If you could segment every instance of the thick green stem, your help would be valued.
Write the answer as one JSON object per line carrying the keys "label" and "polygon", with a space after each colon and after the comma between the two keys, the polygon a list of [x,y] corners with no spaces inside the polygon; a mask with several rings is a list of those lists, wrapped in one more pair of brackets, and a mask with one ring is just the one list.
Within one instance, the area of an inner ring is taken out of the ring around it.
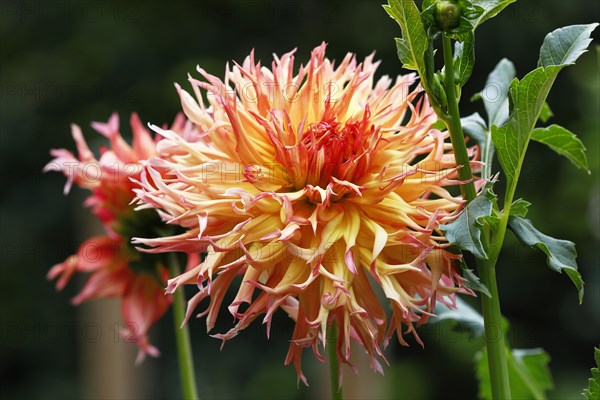
{"label": "thick green stem", "polygon": [[443,45],[445,76],[445,80],[444,84],[448,106],[448,115],[443,119],[449,131],[454,153],[457,163],[461,167],[458,171],[458,176],[460,180],[466,182],[461,185],[461,191],[464,197],[467,201],[471,201],[476,197],[476,193],[472,178],[473,178],[461,123],[454,77],[454,71],[451,39],[445,35],[442,35]]}
{"label": "thick green stem", "polygon": [[327,334],[326,345],[328,349],[328,358],[330,374],[331,394],[331,400],[343,400],[343,391],[339,381],[339,365],[337,353],[338,331],[335,321],[328,329]]}
{"label": "thick green stem", "polygon": [[[495,266],[506,228],[506,224],[504,222],[501,227],[502,232],[498,232],[491,249],[492,255],[489,260],[477,260],[478,269],[481,281],[490,290],[491,298],[484,295],[480,296],[484,320],[486,344],[488,356],[488,361],[492,390],[493,399],[506,400],[511,398],[506,355],[506,348],[502,324],[502,319],[495,270]],[[459,180],[467,182],[461,185],[461,192],[467,201],[473,200],[476,196],[470,164],[461,123],[454,77],[454,70],[451,38],[442,34],[445,75],[445,80],[444,84],[448,103],[448,110],[446,115],[441,116],[449,131],[456,160],[461,167],[458,171]],[[489,243],[487,236],[484,242]]]}
{"label": "thick green stem", "polygon": [[[198,399],[191,345],[188,326],[183,324],[185,316],[185,298],[181,288],[173,294],[173,311],[174,327],[176,339],[178,356],[180,377],[183,396],[185,400],[194,400]],[[180,272],[179,262],[175,253],[170,253],[169,268],[171,277],[179,276]]]}
{"label": "thick green stem", "polygon": [[510,400],[511,397],[506,354],[506,347],[502,322],[498,289],[496,280],[495,261],[491,262],[482,260],[478,260],[478,269],[481,281],[490,290],[491,298],[484,295],[480,296],[484,321],[484,333],[486,344],[488,359],[488,365],[493,399],[504,400]]}

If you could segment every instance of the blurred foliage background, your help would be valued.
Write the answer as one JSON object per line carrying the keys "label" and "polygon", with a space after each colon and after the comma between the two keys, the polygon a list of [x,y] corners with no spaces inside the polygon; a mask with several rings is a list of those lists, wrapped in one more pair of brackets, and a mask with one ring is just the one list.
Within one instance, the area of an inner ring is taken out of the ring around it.
{"label": "blurred foliage background", "polygon": [[[48,268],[76,251],[78,244],[99,229],[82,206],[83,191],[76,189],[67,197],[62,196],[63,177],[58,174],[41,175],[42,168],[50,159],[49,148],[74,148],[68,125],[79,123],[96,149],[102,144],[88,126],[90,121],[106,120],[113,111],[119,111],[124,128],[132,111],[137,111],[143,120],[159,124],[171,121],[180,108],[173,81],[187,85],[187,72],[194,74],[196,64],[221,77],[227,60],[241,61],[254,47],[257,58],[270,65],[272,52],[279,54],[297,47],[297,60],[304,63],[312,48],[325,41],[329,58],[341,59],[348,50],[363,58],[375,49],[382,62],[379,74],[402,74],[393,39],[401,32],[380,6],[381,0],[311,1],[37,1],[2,0],[0,7],[0,97],[2,185],[0,255],[1,259],[0,394],[2,398],[55,398],[132,397],[173,398],[180,395],[170,315],[153,330],[152,337],[164,356],[134,368],[134,345],[123,344],[116,333],[120,323],[117,305],[108,301],[74,308],[68,302],[81,286],[81,281],[72,283],[58,295],[45,277]],[[596,47],[560,75],[548,100],[557,122],[578,134],[587,147],[592,175],[587,175],[541,145],[532,142],[517,195],[534,203],[528,215],[542,232],[577,243],[579,265],[587,287],[583,305],[578,305],[576,291],[568,279],[547,269],[542,254],[528,250],[509,237],[498,270],[503,312],[511,323],[510,344],[516,348],[542,347],[551,355],[555,389],[548,394],[554,399],[579,398],[593,363],[593,346],[600,342],[600,85],[598,67],[600,53]],[[305,368],[311,387],[297,386],[294,369],[282,366],[293,325],[287,317],[278,314],[270,341],[257,323],[219,351],[220,342],[205,335],[204,321],[193,320],[191,326],[200,390],[204,398],[318,398],[327,396],[327,369],[306,352]],[[385,369],[385,377],[374,374],[359,356],[360,375],[345,371],[347,398],[474,398],[477,392],[472,360],[482,342],[442,326],[430,326],[420,329],[426,344],[424,349],[411,339],[408,349],[393,343],[386,350],[391,366]],[[514,61],[520,78],[536,66],[539,47],[546,33],[560,26],[600,21],[600,2],[593,0],[562,0],[558,1],[520,1],[478,29],[475,73],[464,91],[461,108],[465,116],[484,107],[479,103],[469,103],[470,96],[483,88],[485,78],[502,56]],[[224,315],[216,331],[224,331],[232,322]]]}

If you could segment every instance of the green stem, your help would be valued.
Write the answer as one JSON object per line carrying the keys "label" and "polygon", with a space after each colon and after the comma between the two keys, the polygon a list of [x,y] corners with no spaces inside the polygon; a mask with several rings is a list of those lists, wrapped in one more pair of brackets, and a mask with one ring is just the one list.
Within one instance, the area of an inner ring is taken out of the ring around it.
{"label": "green stem", "polygon": [[502,319],[495,269],[495,260],[491,262],[483,260],[478,260],[478,269],[481,281],[490,290],[491,298],[485,295],[480,296],[484,321],[484,333],[486,344],[488,359],[488,365],[493,399],[504,400],[510,400],[511,396],[506,353],[506,347],[502,323]]}
{"label": "green stem", "polygon": [[445,73],[445,80],[444,84],[448,106],[448,115],[444,115],[443,119],[449,131],[454,153],[457,163],[461,167],[458,171],[458,176],[461,181],[466,181],[461,186],[461,191],[464,198],[468,201],[473,200],[476,196],[476,192],[472,178],[473,178],[461,123],[454,77],[454,71],[451,39],[444,34],[442,35]]}
{"label": "green stem", "polygon": [[[185,300],[183,290],[181,288],[173,293],[173,316],[178,355],[180,377],[183,396],[185,400],[194,400],[198,399],[191,345],[190,341],[189,330],[187,324],[182,326],[185,316]],[[169,268],[171,277],[179,276],[180,272],[179,262],[175,253],[170,253]]]}
{"label": "green stem", "polygon": [[[506,228],[507,217],[503,216],[500,228],[494,240],[491,250],[494,254],[487,260],[476,259],[481,282],[490,290],[491,298],[484,295],[480,296],[484,321],[486,345],[488,356],[488,362],[493,398],[504,400],[511,398],[509,382],[505,340],[502,325],[502,321],[495,269],[497,258],[503,241]],[[442,34],[445,75],[445,80],[444,84],[448,103],[448,113],[440,116],[448,127],[457,164],[462,166],[458,171],[459,180],[467,182],[461,185],[461,191],[465,199],[469,202],[477,196],[472,179],[473,178],[461,123],[454,77],[454,68],[451,38]],[[486,233],[484,238],[487,245],[489,241]]]}
{"label": "green stem", "polygon": [[328,350],[328,355],[331,390],[331,400],[343,400],[343,391],[339,381],[339,365],[337,353],[338,331],[335,321],[328,329],[326,343]]}

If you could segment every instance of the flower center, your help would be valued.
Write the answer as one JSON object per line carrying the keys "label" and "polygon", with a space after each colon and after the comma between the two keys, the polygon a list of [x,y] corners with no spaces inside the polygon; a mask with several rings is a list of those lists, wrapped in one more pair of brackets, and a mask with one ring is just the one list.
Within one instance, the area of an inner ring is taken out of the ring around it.
{"label": "flower center", "polygon": [[367,108],[361,120],[341,123],[332,118],[310,124],[302,136],[301,143],[306,148],[308,156],[308,174],[309,178],[306,183],[324,188],[334,179],[351,182],[357,180],[368,170],[371,158],[369,154],[375,149],[380,139],[379,128],[369,124],[369,112]]}

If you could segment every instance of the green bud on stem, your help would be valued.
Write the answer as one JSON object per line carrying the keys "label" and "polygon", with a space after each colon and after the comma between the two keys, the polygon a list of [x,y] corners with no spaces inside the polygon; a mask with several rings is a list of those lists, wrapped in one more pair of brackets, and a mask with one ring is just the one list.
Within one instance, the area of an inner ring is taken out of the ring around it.
{"label": "green bud on stem", "polygon": [[438,1],[435,6],[434,19],[436,23],[438,29],[442,31],[447,32],[452,29],[456,28],[460,25],[460,21],[461,11],[457,1],[449,1]]}

